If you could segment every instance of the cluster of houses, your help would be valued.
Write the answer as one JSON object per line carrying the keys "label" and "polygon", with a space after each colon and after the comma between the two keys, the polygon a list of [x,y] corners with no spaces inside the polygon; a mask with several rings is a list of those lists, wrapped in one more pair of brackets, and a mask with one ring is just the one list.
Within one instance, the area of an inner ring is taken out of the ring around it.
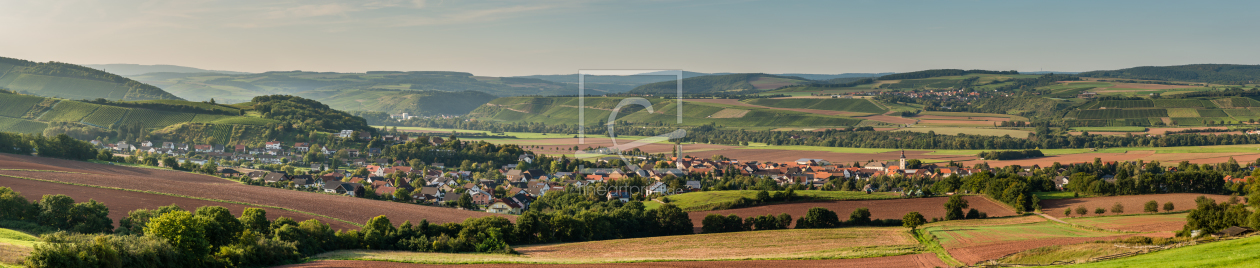
{"label": "cluster of houses", "polygon": [[[182,162],[186,161],[203,165],[207,159],[216,159],[238,161],[250,161],[263,164],[276,164],[300,161],[302,155],[312,150],[318,151],[327,155],[335,154],[337,150],[322,146],[313,146],[309,143],[299,142],[287,147],[277,141],[268,142],[262,147],[249,147],[245,145],[195,144],[164,142],[157,144],[151,141],[145,141],[135,144],[124,141],[113,143],[107,143],[97,140],[91,140],[92,144],[100,148],[109,149],[117,153],[130,153],[140,151],[152,154],[164,154],[174,157],[183,156],[195,152],[204,157],[194,158],[180,158],[176,160]],[[346,149],[349,159],[344,159],[346,166],[365,166],[371,164],[390,164],[382,159],[372,159],[381,155],[381,148],[370,148],[366,150]],[[407,134],[400,135],[385,135],[380,137],[387,143],[405,143],[412,140]],[[338,135],[348,137],[356,132],[351,130],[343,130]],[[359,139],[370,139],[370,132],[359,132]],[[435,142],[441,143],[441,138],[433,138]]]}

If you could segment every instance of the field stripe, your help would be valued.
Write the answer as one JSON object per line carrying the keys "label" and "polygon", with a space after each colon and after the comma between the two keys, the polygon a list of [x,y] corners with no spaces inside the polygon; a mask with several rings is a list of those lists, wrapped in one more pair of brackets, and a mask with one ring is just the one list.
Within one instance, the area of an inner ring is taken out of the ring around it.
{"label": "field stripe", "polygon": [[[32,178],[0,174],[0,176],[22,179],[45,182],[62,184],[86,187],[127,191],[143,193],[163,195],[184,198],[208,201],[234,204],[276,209],[325,218],[332,220],[340,221],[358,227],[364,226],[358,223],[315,213],[274,206],[254,204],[250,203],[235,201],[189,196],[184,195],[132,189],[84,184]],[[0,169],[1,170],[41,172],[49,172],[75,174],[85,174],[87,173],[67,172],[62,171],[40,170],[6,169]]]}

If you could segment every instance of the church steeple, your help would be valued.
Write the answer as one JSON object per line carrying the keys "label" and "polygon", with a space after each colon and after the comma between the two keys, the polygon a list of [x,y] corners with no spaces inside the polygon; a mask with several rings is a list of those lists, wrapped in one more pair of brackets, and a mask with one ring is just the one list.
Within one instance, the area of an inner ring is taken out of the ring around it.
{"label": "church steeple", "polygon": [[904,153],[904,150],[901,151],[900,162],[900,168],[901,170],[905,170],[906,168],[906,157]]}

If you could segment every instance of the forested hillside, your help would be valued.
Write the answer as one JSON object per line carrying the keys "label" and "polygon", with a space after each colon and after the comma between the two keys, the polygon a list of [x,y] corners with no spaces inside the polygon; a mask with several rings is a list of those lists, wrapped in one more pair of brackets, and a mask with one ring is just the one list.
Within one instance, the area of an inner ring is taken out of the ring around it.
{"label": "forested hillside", "polygon": [[407,113],[414,115],[463,115],[484,104],[496,98],[496,96],[478,91],[469,91],[453,92],[433,90],[364,89],[363,89],[361,90],[323,91],[303,92],[297,95],[309,96],[336,109],[346,111],[372,111],[392,114]]}
{"label": "forested hillside", "polygon": [[933,70],[928,70],[904,73],[891,74],[878,77],[877,80],[893,80],[914,79],[918,79],[947,76],[961,76],[971,74],[1020,74],[1016,71],[999,71],[977,70],[945,69],[935,69]]}
{"label": "forested hillside", "polygon": [[1233,84],[1237,85],[1255,83],[1260,79],[1260,65],[1211,64],[1190,64],[1192,65],[1168,66],[1146,66],[1106,71],[1093,71],[1077,74],[1082,77],[1109,78],[1140,79],[1152,80],[1202,82],[1220,84]]}
{"label": "forested hillside", "polygon": [[114,74],[78,65],[56,62],[46,62],[42,63],[18,59],[0,57],[0,87],[6,88],[16,91],[44,96],[74,99],[90,99],[103,98],[113,100],[175,100],[180,98],[154,86],[146,84]]}
{"label": "forested hillside", "polygon": [[[682,79],[683,94],[748,94],[790,85],[811,82],[805,78],[781,76],[758,73],[702,76]],[[671,80],[642,85],[628,92],[634,94],[676,94],[678,89],[676,81]]]}

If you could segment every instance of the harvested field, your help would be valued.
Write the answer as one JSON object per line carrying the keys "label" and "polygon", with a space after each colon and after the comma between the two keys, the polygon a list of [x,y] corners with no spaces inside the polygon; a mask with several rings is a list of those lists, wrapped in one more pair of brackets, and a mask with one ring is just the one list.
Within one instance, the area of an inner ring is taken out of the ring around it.
{"label": "harvested field", "polygon": [[920,121],[917,123],[921,125],[958,126],[966,126],[989,127],[994,127],[996,121],[966,120],[945,120],[925,119]]}
{"label": "harvested field", "polygon": [[751,110],[735,109],[728,108],[719,111],[709,116],[711,118],[741,118],[745,116]]}
{"label": "harvested field", "polygon": [[[118,221],[127,216],[128,212],[138,209],[155,209],[159,207],[174,204],[190,211],[202,206],[221,206],[227,208],[237,216],[246,208],[252,206],[162,195],[64,184],[29,180],[4,176],[0,176],[0,186],[9,187],[20,193],[29,200],[39,200],[43,195],[60,194],[69,196],[77,202],[85,202],[89,200],[94,200],[104,203],[110,210],[109,216],[114,222],[115,227],[119,226]],[[298,221],[310,219],[316,219],[328,224],[334,229],[358,229],[356,226],[326,218],[272,208],[261,208],[266,210],[268,218],[273,220],[282,216],[292,218]]]}
{"label": "harvested field", "polygon": [[[0,154],[0,169],[11,169],[15,168],[80,172],[84,174],[32,171],[0,170],[0,174],[54,181],[174,194],[286,208],[323,215],[362,224],[374,216],[386,215],[393,221],[401,222],[405,220],[416,222],[425,219],[433,223],[460,222],[467,218],[496,215],[515,220],[513,216],[381,201],[319,193],[304,192],[265,187],[244,185],[232,181],[201,175],[174,171],[116,166],[66,160],[6,154]],[[154,205],[169,205],[168,201]],[[99,175],[106,172],[113,173],[108,175]]]}
{"label": "harvested field", "polygon": [[353,250],[331,252],[315,256],[316,259],[348,259],[381,260],[438,264],[483,263],[568,264],[591,264],[621,262],[705,261],[765,259],[847,259],[903,255],[918,253],[921,249],[917,241],[900,227],[866,227],[822,229],[758,231],[639,238],[524,246],[515,248],[522,255],[429,253],[389,251]]}
{"label": "harvested field", "polygon": [[1083,206],[1092,212],[1096,208],[1109,209],[1104,215],[1116,215],[1109,211],[1113,205],[1118,202],[1123,205],[1125,209],[1123,214],[1144,214],[1143,209],[1146,202],[1153,200],[1160,204],[1160,211],[1162,212],[1163,204],[1167,202],[1173,202],[1176,211],[1186,211],[1196,207],[1194,199],[1200,196],[1206,196],[1221,202],[1227,201],[1230,196],[1205,194],[1183,193],[1165,194],[1097,197],[1058,199],[1044,200],[1040,202],[1044,213],[1057,217],[1064,215],[1063,209]]}
{"label": "harvested field", "polygon": [[953,116],[931,115],[919,115],[914,117],[914,118],[926,120],[956,120],[979,121],[1010,121],[1010,118],[998,117],[971,117]]}
{"label": "harvested field", "polygon": [[[687,145],[683,145],[686,154],[695,157],[708,158],[714,155],[722,155],[734,159],[779,162],[791,162],[801,158],[825,159],[833,163],[841,163],[850,164],[856,161],[860,161],[864,163],[869,160],[881,161],[899,159],[901,151],[878,153],[851,153],[773,149],[729,149],[694,151]],[[926,159],[946,161],[952,160],[959,161],[977,159],[972,155],[930,155],[931,151],[904,151],[908,159]]]}
{"label": "harvested field", "polygon": [[972,264],[1001,257],[1009,254],[1051,245],[1068,245],[1100,240],[1107,240],[1137,235],[1160,237],[1169,237],[1172,233],[1142,234],[1130,234],[1082,229],[1059,223],[1047,221],[1038,215],[1012,218],[938,222],[927,225],[923,230],[937,237],[943,247],[956,259],[967,264]]}
{"label": "harvested field", "polygon": [[911,118],[906,118],[898,116],[882,115],[870,115],[872,116],[858,117],[856,118],[895,124],[912,124],[917,122],[918,120]]}
{"label": "harvested field", "polygon": [[1037,248],[1021,252],[1001,259],[1000,263],[1043,265],[1059,261],[1073,261],[1084,262],[1091,258],[1129,252],[1135,250],[1126,248],[1117,247],[1113,244],[1103,243],[1082,243],[1084,244],[1066,245],[1061,246],[1057,245]]}
{"label": "harvested field", "polygon": [[[927,219],[945,217],[944,203],[949,199],[945,197],[936,197],[932,198],[838,201],[790,203],[724,210],[692,212],[688,213],[697,231],[703,226],[702,222],[704,217],[710,214],[726,215],[733,214],[743,217],[788,213],[795,219],[803,217],[811,207],[822,207],[832,210],[844,220],[857,208],[866,208],[870,209],[872,219],[900,219],[906,214],[913,211],[919,212]],[[965,196],[971,207],[986,213],[991,217],[1002,217],[1015,215],[1012,211],[983,197],[977,196]]]}
{"label": "harvested field", "polygon": [[1046,246],[1061,245],[1071,245],[1096,241],[1109,240],[1134,236],[1171,237],[1170,234],[1162,233],[1160,234],[1136,234],[1094,237],[1083,237],[1042,239],[1023,241],[1016,241],[988,244],[947,249],[950,255],[961,262],[971,265],[976,263],[994,259],[1010,254]]}
{"label": "harvested field", "polygon": [[1062,219],[1070,223],[1111,230],[1147,232],[1174,231],[1180,231],[1186,223],[1186,214],[1176,214],[1142,215],[1102,217],[1088,217],[1068,218]]}
{"label": "harvested field", "polygon": [[390,262],[365,261],[325,260],[277,267],[290,268],[345,267],[349,268],[368,267],[399,268],[459,267],[464,268],[531,267],[551,267],[555,268],[566,267],[689,267],[701,268],[714,267],[850,267],[875,268],[930,267],[946,267],[946,265],[932,253],[921,254],[854,259],[812,260],[756,260],[734,261],[694,261],[660,262],[619,263],[597,264],[472,264],[450,265],[422,264]]}
{"label": "harvested field", "polygon": [[1056,162],[1063,164],[1093,162],[1094,158],[1100,158],[1104,161],[1128,161],[1141,159],[1145,159],[1155,154],[1155,151],[1131,151],[1124,153],[1095,153],[1073,154],[1059,155],[1029,159],[1011,160],[976,160],[964,162],[964,166],[969,166],[980,163],[986,162],[992,166],[1006,166],[1013,165],[1030,166],[1035,165],[1046,166],[1051,165]]}

